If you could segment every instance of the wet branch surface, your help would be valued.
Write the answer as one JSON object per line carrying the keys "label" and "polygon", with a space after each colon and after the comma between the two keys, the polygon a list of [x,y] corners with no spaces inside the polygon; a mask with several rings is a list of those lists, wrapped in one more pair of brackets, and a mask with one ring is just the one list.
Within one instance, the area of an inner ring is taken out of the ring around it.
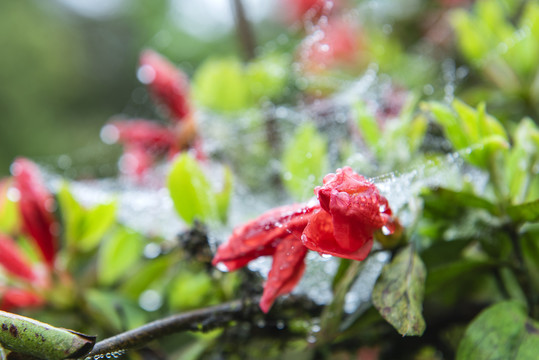
{"label": "wet branch surface", "polygon": [[258,298],[248,298],[250,299],[237,300],[210,307],[205,308],[171,316],[158,320],[149,323],[139,327],[103,340],[97,343],[92,350],[87,356],[90,357],[95,355],[141,347],[152,340],[183,331],[206,331],[221,326],[225,325],[231,321],[242,319],[258,301]]}

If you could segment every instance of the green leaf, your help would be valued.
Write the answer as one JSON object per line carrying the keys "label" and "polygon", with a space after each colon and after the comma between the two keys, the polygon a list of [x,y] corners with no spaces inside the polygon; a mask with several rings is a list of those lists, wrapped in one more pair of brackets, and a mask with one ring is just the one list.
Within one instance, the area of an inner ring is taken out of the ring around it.
{"label": "green leaf", "polygon": [[244,73],[243,67],[240,61],[235,58],[225,58],[223,59],[210,59],[204,62],[197,71],[193,80],[193,97],[204,107],[217,111],[237,111],[246,109],[253,105],[249,91],[249,84]]}
{"label": "green leaf", "polygon": [[366,106],[363,102],[356,102],[354,105],[355,114],[357,118],[357,125],[363,139],[370,149],[376,153],[379,151],[379,143],[382,137],[382,133],[380,129],[377,121],[375,117],[368,110]]}
{"label": "green leaf", "polygon": [[137,269],[131,272],[131,276],[121,284],[121,292],[131,299],[135,300],[147,289],[156,282],[158,282],[163,279],[173,262],[173,258],[170,256],[163,256],[144,263]]}
{"label": "green leaf", "polygon": [[198,163],[192,156],[187,153],[182,153],[174,161],[168,177],[167,184],[174,206],[177,212],[187,224],[192,224],[195,219],[206,222],[217,218],[217,212],[215,196],[207,179]]}
{"label": "green leaf", "polygon": [[429,269],[429,275],[425,284],[425,292],[427,295],[449,284],[459,278],[464,277],[468,277],[470,273],[478,274],[483,270],[489,269],[495,266],[495,264],[480,260],[463,259],[454,261]]}
{"label": "green leaf", "polygon": [[391,263],[385,266],[373,290],[372,298],[373,304],[380,313],[382,317],[392,325],[401,335],[418,336],[422,335],[426,326],[422,314],[422,304],[424,291],[426,272],[425,266],[420,258],[413,250],[412,246],[410,245],[399,252],[392,261]]}
{"label": "green leaf", "polygon": [[99,282],[104,285],[111,285],[121,277],[126,275],[128,270],[139,260],[142,254],[144,244],[140,234],[126,228],[120,228],[102,244],[98,256],[98,264],[97,273]]}
{"label": "green leaf", "polygon": [[233,178],[232,171],[227,167],[224,168],[223,182],[222,191],[215,193],[215,198],[218,215],[222,223],[226,223],[228,214],[228,209],[232,192],[233,184]]}
{"label": "green leaf", "polygon": [[[494,359],[514,359],[519,350],[525,331],[527,319],[525,308],[521,303],[514,301],[506,301],[491,306],[482,312],[470,323],[458,347],[456,360],[465,359],[483,360]],[[527,349],[528,343],[523,350],[523,357]]]}
{"label": "green leaf", "polygon": [[516,222],[535,222],[539,221],[539,199],[534,201],[518,205],[514,205],[507,208],[507,212],[510,217]]}
{"label": "green leaf", "polygon": [[463,191],[456,191],[446,188],[438,187],[430,190],[430,195],[438,197],[437,201],[447,204],[451,204],[452,207],[472,208],[483,209],[495,215],[500,214],[497,206],[488,200],[471,193]]}
{"label": "green leaf", "polygon": [[60,359],[84,357],[93,347],[97,337],[83,334],[70,330],[62,328],[58,328],[36,320],[4,311],[0,311],[0,320],[1,324],[0,335],[0,345],[6,348],[22,354],[36,357],[40,359],[49,359],[53,360]]}
{"label": "green leaf", "polygon": [[147,319],[146,313],[133,301],[122,296],[115,292],[104,291],[96,289],[91,289],[85,292],[85,297],[91,309],[94,313],[95,320],[104,328],[113,329],[118,332],[128,330],[142,325],[146,323]]}
{"label": "green leaf", "polygon": [[313,190],[316,185],[320,183],[322,178],[325,173],[328,166],[327,151],[327,142],[318,132],[315,126],[310,123],[306,123],[297,130],[295,135],[287,145],[284,151],[282,164],[283,168],[282,179],[288,191],[300,200],[305,200],[313,196]]}
{"label": "green leaf", "polygon": [[283,55],[271,55],[256,59],[248,64],[246,71],[246,76],[248,83],[251,96],[255,102],[257,102],[264,98],[273,99],[281,95],[286,85],[288,78],[289,59]]}
{"label": "green leaf", "polygon": [[516,355],[516,360],[532,360],[537,358],[537,354],[539,347],[539,323],[530,319],[529,318],[524,327],[524,333]]}
{"label": "green leaf", "polygon": [[169,294],[169,303],[172,308],[182,310],[191,309],[208,305],[212,295],[213,284],[210,277],[204,272],[200,272],[194,273],[186,271],[182,271],[174,278],[168,288]]}
{"label": "green leaf", "polygon": [[58,198],[66,230],[66,237],[68,244],[86,252],[94,249],[99,243],[107,231],[109,230],[116,220],[117,206],[116,201],[104,204],[100,204],[88,209],[79,204],[70,192],[67,184],[64,184],[58,193]]}
{"label": "green leaf", "polygon": [[[17,203],[5,198],[4,199],[0,198],[0,231],[4,233],[9,234],[15,233],[19,225],[19,212],[17,207]],[[0,197],[3,197],[5,194],[0,190]]]}
{"label": "green leaf", "polygon": [[509,143],[507,135],[503,127],[499,121],[493,117],[485,113],[485,104],[479,104],[478,108],[474,109],[461,101],[455,100],[452,104],[454,112],[446,106],[432,101],[423,107],[431,111],[444,130],[447,137],[457,151],[463,151],[463,156],[469,163],[482,168],[487,169],[491,163],[494,155],[500,150],[509,148]]}

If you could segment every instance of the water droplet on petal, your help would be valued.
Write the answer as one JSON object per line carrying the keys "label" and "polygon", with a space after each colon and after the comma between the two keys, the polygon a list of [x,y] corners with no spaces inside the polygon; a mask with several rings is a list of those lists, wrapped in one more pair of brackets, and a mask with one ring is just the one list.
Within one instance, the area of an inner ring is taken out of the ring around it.
{"label": "water droplet on petal", "polygon": [[155,70],[152,66],[148,65],[141,65],[137,71],[137,77],[140,82],[144,84],[148,84],[152,83],[155,79],[156,74]]}

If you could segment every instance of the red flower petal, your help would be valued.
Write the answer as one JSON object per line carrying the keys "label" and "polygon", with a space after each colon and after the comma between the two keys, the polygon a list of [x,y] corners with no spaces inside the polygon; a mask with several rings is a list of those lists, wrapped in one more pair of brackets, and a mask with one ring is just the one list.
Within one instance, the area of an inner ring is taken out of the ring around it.
{"label": "red flower petal", "polygon": [[268,278],[264,287],[264,292],[259,304],[262,311],[267,313],[278,296],[288,293],[297,285],[303,274],[305,267],[304,259],[306,255],[307,250],[298,239],[293,235],[291,235],[280,241],[276,248],[271,269],[268,275]]}
{"label": "red flower petal", "polygon": [[312,206],[310,207],[303,204],[295,204],[276,208],[266,213],[254,220],[246,224],[235,229],[229,240],[218,248],[217,253],[212,262],[215,265],[222,262],[230,272],[246,265],[250,261],[258,257],[273,254],[280,241],[292,235],[299,239],[313,212],[317,207]]}
{"label": "red flower petal", "polygon": [[307,226],[304,231],[301,239],[304,246],[309,249],[321,253],[359,261],[363,260],[368,256],[373,244],[373,237],[372,233],[367,232],[359,226],[353,227],[349,234],[348,242],[355,245],[351,248],[343,248],[334,235],[333,220],[330,214],[322,209],[312,216]]}
{"label": "red flower petal", "polygon": [[24,290],[15,288],[11,288],[3,289],[0,288],[0,310],[6,311],[10,311],[15,308],[20,308],[37,307],[42,305],[44,301],[41,297],[31,292]]}
{"label": "red flower petal", "polygon": [[176,147],[176,137],[173,128],[160,125],[154,122],[146,120],[129,120],[127,121],[113,121],[108,126],[112,126],[114,131],[116,131],[116,137],[114,142],[118,142],[130,146],[138,146],[154,154],[163,154],[168,152],[170,148]]}
{"label": "red flower petal", "polygon": [[12,170],[15,180],[15,185],[21,195],[18,203],[23,225],[23,230],[32,237],[37,244],[47,265],[52,267],[55,258],[57,238],[54,234],[55,220],[50,210],[54,204],[54,200],[52,196],[44,186],[39,170],[35,164],[28,160],[23,158],[19,158],[13,163]]}
{"label": "red flower petal", "polygon": [[34,271],[15,243],[10,237],[0,234],[0,264],[9,272],[14,275],[31,282],[38,280],[38,275]]}
{"label": "red flower petal", "polygon": [[191,112],[189,101],[189,85],[187,76],[161,55],[151,50],[146,50],[141,54],[140,61],[139,78],[143,82],[148,85],[149,90],[154,99],[165,106],[170,114],[171,118],[176,121],[184,120]]}

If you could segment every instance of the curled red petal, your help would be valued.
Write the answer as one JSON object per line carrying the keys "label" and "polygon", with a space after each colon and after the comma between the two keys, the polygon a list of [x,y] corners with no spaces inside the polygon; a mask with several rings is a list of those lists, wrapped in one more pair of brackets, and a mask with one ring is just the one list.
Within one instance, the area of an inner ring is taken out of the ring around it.
{"label": "curled red petal", "polygon": [[314,210],[320,208],[317,206],[307,206],[304,204],[294,204],[273,209],[248,223],[235,229],[228,241],[220,246],[212,262],[215,265],[222,262],[231,272],[245,265],[250,261],[258,257],[273,254],[280,241],[285,238],[291,235],[299,239]]}
{"label": "curled red petal", "polygon": [[139,79],[146,84],[153,98],[158,102],[165,106],[173,120],[178,121],[182,120],[188,116],[191,112],[189,100],[189,84],[187,76],[165,58],[156,52],[151,50],[145,50],[140,57]]}
{"label": "curled red petal", "polygon": [[342,240],[338,242],[334,234],[335,232],[333,227],[334,221],[330,214],[323,210],[319,210],[311,218],[301,237],[302,243],[306,248],[321,253],[359,261],[363,260],[368,256],[373,244],[373,236],[372,232],[365,231],[361,226],[351,226],[350,231],[345,235],[350,238],[345,241],[354,246],[343,248],[341,245]]}
{"label": "curled red petal", "polygon": [[47,265],[51,268],[54,264],[57,242],[57,238],[55,234],[56,223],[53,215],[51,211],[54,206],[54,200],[52,196],[46,188],[41,177],[40,171],[34,163],[24,158],[19,158],[13,163],[12,170],[15,179],[14,184],[20,194],[18,205],[23,225],[23,229],[37,244]]}
{"label": "curled red petal", "polygon": [[144,149],[138,146],[127,146],[120,160],[120,169],[122,173],[129,175],[141,176],[153,165],[154,161],[154,157]]}
{"label": "curled red petal", "polygon": [[39,279],[38,274],[35,272],[18,247],[12,239],[6,235],[0,234],[0,264],[10,273],[22,279],[28,280],[30,283]]}
{"label": "curled red petal", "polygon": [[28,308],[41,306],[44,302],[44,299],[38,295],[32,292],[26,290],[15,288],[0,288],[0,310],[6,311],[10,311],[17,308]]}
{"label": "curled red petal", "polygon": [[176,146],[176,136],[172,127],[161,125],[153,121],[138,119],[139,120],[113,121],[107,125],[112,127],[111,131],[112,135],[112,142],[116,142],[124,144],[128,146],[136,146],[144,149],[149,152],[157,155],[167,153],[171,148]]}
{"label": "curled red petal", "polygon": [[307,252],[307,248],[303,246],[300,240],[292,234],[282,240],[278,245],[273,256],[273,263],[266,282],[264,286],[263,294],[259,304],[262,311],[267,313],[278,296],[288,293],[297,285],[303,274],[305,267],[304,259]]}

